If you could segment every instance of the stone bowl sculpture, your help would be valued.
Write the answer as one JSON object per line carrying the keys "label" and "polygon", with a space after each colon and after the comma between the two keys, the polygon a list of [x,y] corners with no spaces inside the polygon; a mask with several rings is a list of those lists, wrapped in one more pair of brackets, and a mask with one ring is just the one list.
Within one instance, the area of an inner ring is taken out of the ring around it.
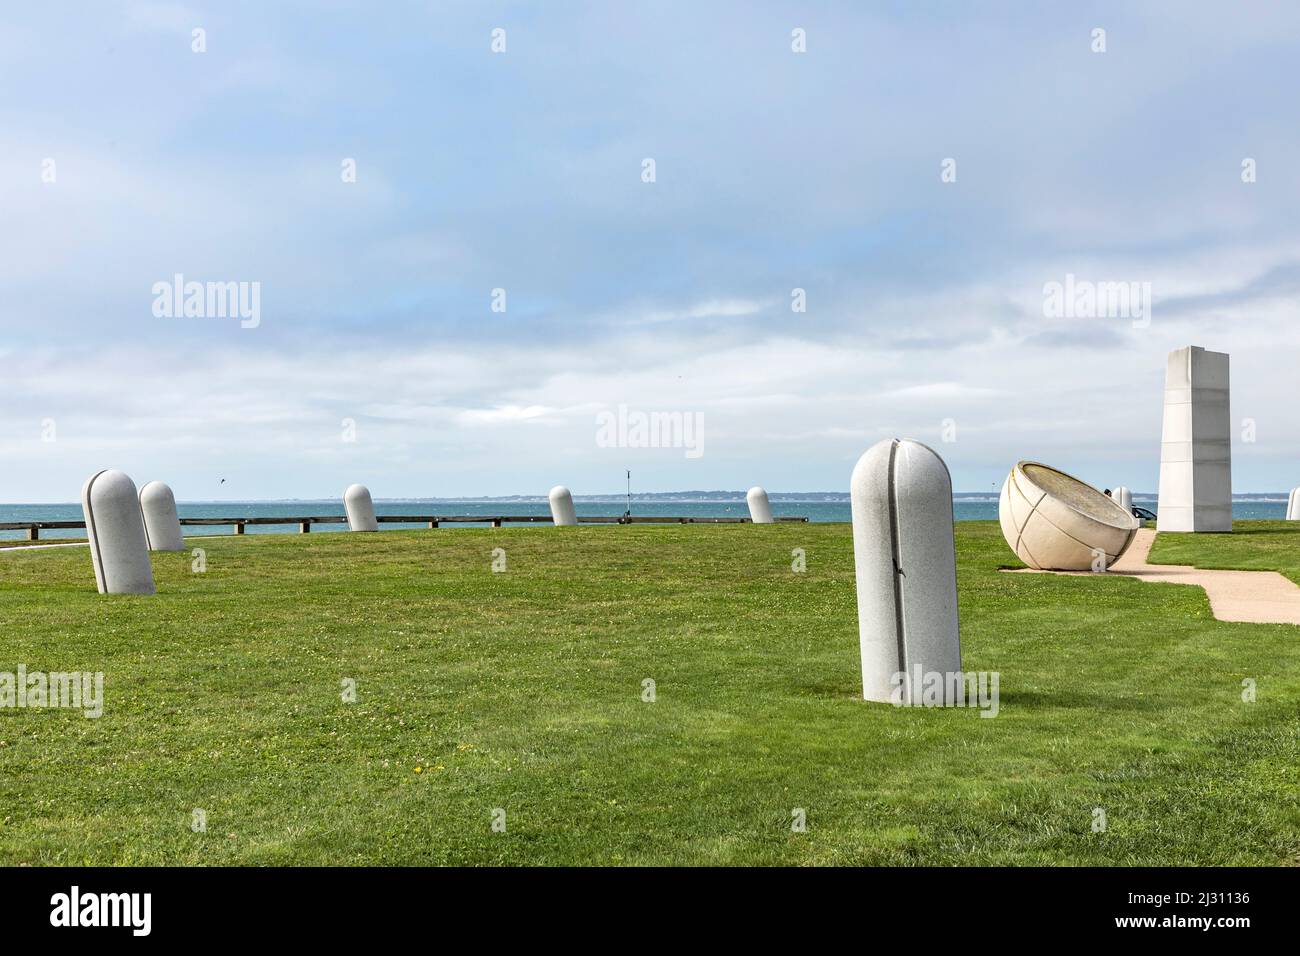
{"label": "stone bowl sculpture", "polygon": [[1001,529],[1008,544],[1020,559],[1032,568],[1042,570],[1104,571],[1117,561],[1131,543],[1141,523],[1132,513],[1102,492],[1072,476],[1039,462],[1021,461],[1010,472],[1002,489],[999,507]]}

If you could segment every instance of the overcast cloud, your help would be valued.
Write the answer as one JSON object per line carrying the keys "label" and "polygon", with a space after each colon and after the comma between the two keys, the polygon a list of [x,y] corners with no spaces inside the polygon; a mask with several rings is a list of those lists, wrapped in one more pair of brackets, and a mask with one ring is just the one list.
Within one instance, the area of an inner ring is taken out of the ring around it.
{"label": "overcast cloud", "polygon": [[[1300,6],[1258,3],[654,3],[136,3],[9,6],[0,18],[0,354],[6,400],[0,408],[0,501],[70,501],[99,467],[168,481],[181,499],[337,496],[355,480],[380,497],[540,493],[562,481],[579,494],[618,491],[626,467],[642,491],[765,486],[774,491],[845,490],[853,462],[873,441],[896,435],[932,443],[948,462],[958,491],[990,490],[1018,458],[1039,458],[1100,484],[1155,490],[1165,353],[1188,343],[1232,353],[1235,491],[1287,490],[1300,482],[1300,177],[1300,133],[1294,105]],[[703,416],[703,453],[598,446],[596,416],[620,406]],[[155,316],[153,286],[179,274],[190,280],[260,283],[260,321]],[[1044,283],[1079,280],[1150,283],[1151,319],[1045,317]],[[506,30],[506,53],[491,53],[492,29]],[[793,29],[806,30],[807,53],[791,51]],[[807,311],[792,312],[792,289],[805,290]],[[506,312],[492,311],[493,289],[506,290]],[[642,182],[643,159],[655,160],[656,181]],[[1095,27],[1106,30],[1106,52],[1093,52]],[[956,182],[940,180],[947,158],[956,160]],[[206,52],[192,52],[194,29],[205,30]]]}

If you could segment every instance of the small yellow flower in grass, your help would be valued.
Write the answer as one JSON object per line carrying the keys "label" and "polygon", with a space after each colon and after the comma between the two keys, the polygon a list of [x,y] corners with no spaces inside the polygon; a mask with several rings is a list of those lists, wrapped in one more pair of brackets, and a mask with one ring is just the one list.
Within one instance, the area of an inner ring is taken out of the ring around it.
{"label": "small yellow flower in grass", "polygon": [[414,772],[418,774],[422,773],[422,769],[419,765],[414,768]]}

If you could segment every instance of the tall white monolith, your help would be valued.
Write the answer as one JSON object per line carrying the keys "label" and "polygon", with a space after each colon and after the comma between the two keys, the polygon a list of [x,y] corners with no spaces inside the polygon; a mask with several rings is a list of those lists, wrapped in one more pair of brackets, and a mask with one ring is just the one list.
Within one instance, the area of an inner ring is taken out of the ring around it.
{"label": "tall white monolith", "polygon": [[169,486],[163,482],[155,480],[147,483],[140,490],[139,499],[145,530],[147,548],[152,551],[182,551],[185,547],[174,495]]}
{"label": "tall white monolith", "polygon": [[864,700],[920,705],[917,690],[940,675],[942,704],[955,704],[955,684],[947,676],[961,672],[951,481],[945,462],[930,448],[916,441],[891,439],[879,442],[862,455],[851,474],[851,499]]}
{"label": "tall white monolith", "polygon": [[111,594],[156,594],[140,505],[134,483],[124,472],[110,469],[98,472],[86,481],[82,490],[82,504],[91,554],[99,592]]}
{"label": "tall white monolith", "polygon": [[747,493],[746,498],[752,523],[774,523],[774,518],[772,512],[768,495],[764,488],[760,486],[753,486]]}
{"label": "tall white monolith", "polygon": [[344,496],[345,509],[350,530],[356,532],[373,532],[379,530],[373,502],[369,489],[360,484],[353,484],[346,489]]}
{"label": "tall white monolith", "polygon": [[577,525],[576,511],[571,492],[566,486],[558,485],[550,490],[548,498],[554,526],[572,526]]}
{"label": "tall white monolith", "polygon": [[1300,487],[1291,490],[1289,497],[1286,515],[1286,520],[1295,520],[1300,521]]}
{"label": "tall white monolith", "polygon": [[1191,346],[1169,352],[1165,382],[1157,529],[1161,532],[1230,532],[1232,528],[1231,429],[1228,355]]}
{"label": "tall white monolith", "polygon": [[1123,508],[1128,514],[1132,515],[1133,503],[1131,491],[1125,486],[1118,486],[1112,493],[1113,500]]}

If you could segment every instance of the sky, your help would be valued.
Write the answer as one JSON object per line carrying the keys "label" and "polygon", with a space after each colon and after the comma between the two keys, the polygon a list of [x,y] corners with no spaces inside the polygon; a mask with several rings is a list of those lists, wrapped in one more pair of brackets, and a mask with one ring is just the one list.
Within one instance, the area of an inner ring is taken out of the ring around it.
{"label": "sky", "polygon": [[[1300,484],[1300,123],[1296,122],[1300,4],[1122,3],[375,3],[371,2],[11,4],[0,17],[0,502],[76,501],[85,478],[107,466],[171,484],[179,500],[337,497],[360,481],[378,498],[538,494],[561,482],[580,494],[641,491],[766,487],[771,491],[845,491],[855,459],[880,439],[903,436],[932,445],[948,463],[957,492],[995,489],[1017,459],[1041,460],[1101,486],[1156,490],[1165,354],[1188,344],[1231,353],[1234,491],[1280,491]],[[1077,288],[1123,282],[1136,296],[1121,309],[1052,310],[1046,289],[1072,276]],[[230,317],[200,295],[191,315],[162,299],[179,274],[183,282],[240,284],[250,308]],[[623,406],[625,418],[658,414],[693,426],[663,447],[636,447],[637,431],[602,428]]]}

